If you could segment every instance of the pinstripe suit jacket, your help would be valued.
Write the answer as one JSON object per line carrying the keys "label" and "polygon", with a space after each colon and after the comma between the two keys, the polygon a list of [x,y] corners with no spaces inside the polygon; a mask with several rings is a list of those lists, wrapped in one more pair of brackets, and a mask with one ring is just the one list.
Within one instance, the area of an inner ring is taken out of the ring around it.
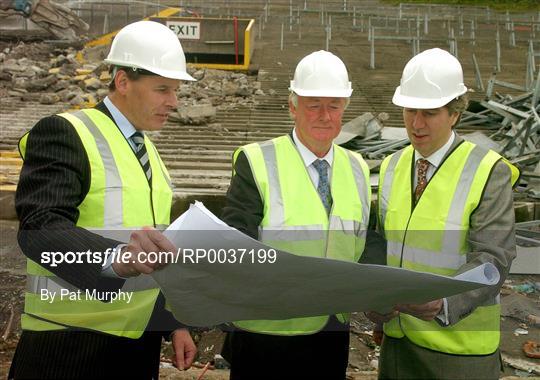
{"label": "pinstripe suit jacket", "polygon": [[[39,263],[42,251],[66,252],[90,251],[103,252],[108,248],[116,247],[120,242],[102,237],[82,228],[76,226],[79,214],[77,207],[88,193],[91,175],[89,161],[82,143],[75,130],[66,119],[55,115],[40,120],[32,129],[27,140],[26,155],[16,193],[15,204],[20,222],[18,240],[24,255]],[[16,378],[44,378],[49,377],[80,378],[125,377],[148,378],[157,376],[162,336],[168,337],[171,331],[181,326],[164,307],[164,297],[160,293],[146,331],[140,339],[133,340],[89,331],[76,331],[72,329],[52,331],[23,331],[11,368],[10,375]],[[42,265],[61,278],[81,289],[96,289],[100,291],[115,291],[122,287],[125,280],[101,277],[101,265],[97,263],[59,264],[55,267],[46,264]],[[112,118],[104,104],[100,103],[96,108]]]}

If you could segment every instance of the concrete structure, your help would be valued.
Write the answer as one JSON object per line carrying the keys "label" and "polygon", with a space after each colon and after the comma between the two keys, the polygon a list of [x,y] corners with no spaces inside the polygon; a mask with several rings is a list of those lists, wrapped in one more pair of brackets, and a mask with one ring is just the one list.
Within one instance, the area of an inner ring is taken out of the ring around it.
{"label": "concrete structure", "polygon": [[197,67],[231,70],[246,70],[251,62],[256,34],[253,28],[255,19],[225,18],[175,17],[170,17],[151,17],[150,20],[163,23],[176,33],[181,41],[186,57],[187,62],[192,63]]}

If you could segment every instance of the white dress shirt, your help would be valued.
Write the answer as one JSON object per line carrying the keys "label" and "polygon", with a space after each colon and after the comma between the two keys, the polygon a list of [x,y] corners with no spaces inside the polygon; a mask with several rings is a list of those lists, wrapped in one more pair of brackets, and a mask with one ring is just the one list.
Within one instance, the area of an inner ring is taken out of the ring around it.
{"label": "white dress shirt", "polygon": [[443,159],[450,148],[455,139],[455,135],[453,131],[448,141],[440,148],[429,156],[424,158],[416,149],[415,152],[415,158],[414,162],[415,166],[414,175],[414,188],[417,184],[417,172],[416,168],[418,160],[423,158],[423,159],[427,160],[430,164],[426,173],[427,181],[429,181],[433,175],[435,171],[440,165]]}
{"label": "white dress shirt", "polygon": [[329,164],[328,171],[328,179],[330,184],[331,182],[332,168],[334,151],[333,144],[331,145],[330,149],[326,155],[322,158],[318,157],[303,144],[298,137],[296,131],[295,127],[292,134],[293,140],[303,160],[308,173],[316,189],[318,187],[319,179],[319,175],[316,169],[312,164],[316,161],[320,159],[324,160]]}
{"label": "white dress shirt", "polygon": [[121,112],[112,102],[107,96],[103,101],[103,102],[109,111],[114,121],[130,145],[135,152],[135,145],[131,139],[131,137],[137,130]]}

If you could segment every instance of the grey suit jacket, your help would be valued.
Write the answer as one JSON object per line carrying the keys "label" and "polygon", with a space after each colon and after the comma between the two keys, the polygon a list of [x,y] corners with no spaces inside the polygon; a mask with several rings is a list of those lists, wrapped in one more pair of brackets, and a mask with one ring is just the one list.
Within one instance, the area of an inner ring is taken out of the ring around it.
{"label": "grey suit jacket", "polygon": [[[489,262],[495,265],[499,271],[501,278],[497,286],[489,287],[467,292],[447,298],[449,323],[454,324],[469,315],[479,306],[498,296],[500,288],[507,276],[512,262],[516,255],[515,230],[515,223],[510,168],[500,160],[494,167],[486,184],[480,204],[470,217],[470,228],[468,238],[470,250],[467,254],[466,263],[458,269],[457,275],[483,263]],[[447,154],[464,140],[457,135]]]}

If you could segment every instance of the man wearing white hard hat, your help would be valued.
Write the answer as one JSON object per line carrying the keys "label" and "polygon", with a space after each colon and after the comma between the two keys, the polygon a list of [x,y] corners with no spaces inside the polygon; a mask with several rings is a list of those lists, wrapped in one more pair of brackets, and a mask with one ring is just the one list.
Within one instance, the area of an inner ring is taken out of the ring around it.
{"label": "man wearing white hard hat", "polygon": [[[298,64],[290,85],[289,110],[295,126],[289,134],[264,142],[250,144],[239,148],[233,155],[234,171],[222,217],[225,222],[252,237],[272,246],[298,255],[321,257],[357,262],[364,251],[370,204],[369,169],[360,155],[333,144],[333,139],[340,133],[343,114],[349,102],[352,90],[345,65],[338,57],[328,51],[317,51],[306,56]],[[348,314],[338,314],[281,320],[263,320],[235,322],[236,330],[228,334],[223,354],[231,362],[231,380],[305,378],[344,379],[348,361],[349,335]],[[290,283],[291,288],[310,286],[305,283]]]}
{"label": "man wearing white hard hat", "polygon": [[461,138],[454,129],[467,104],[462,68],[458,60],[446,51],[439,49],[429,49],[415,56],[405,65],[400,84],[393,97],[393,103],[403,108],[403,117],[411,145],[387,157],[381,165],[378,195],[379,205],[379,225],[387,240],[387,264],[393,266],[450,276],[454,276],[484,263],[493,263],[499,272],[489,274],[501,277],[497,285],[418,305],[412,304],[396,304],[393,311],[385,315],[372,312],[367,314],[373,321],[384,324],[379,370],[379,379],[498,379],[501,366],[499,350],[500,330],[500,313],[499,290],[506,277],[515,254],[514,216],[512,200],[512,188],[519,176],[519,171],[495,152],[483,148]]}
{"label": "man wearing white hard hat", "polygon": [[[130,378],[158,379],[162,337],[171,337],[175,354],[172,362],[179,368],[189,368],[197,350],[188,331],[179,324],[165,308],[165,301],[157,285],[146,276],[166,264],[146,261],[147,252],[176,252],[176,247],[159,231],[169,223],[172,194],[170,178],[156,149],[144,132],[160,130],[177,104],[176,92],[181,80],[194,80],[187,72],[183,50],[176,35],[162,23],[141,21],[126,26],[116,35],[105,63],[110,63],[113,75],[109,95],[94,108],[42,118],[21,140],[19,146],[24,161],[16,194],[16,209],[20,220],[19,243],[27,259],[27,286],[22,324],[23,331],[10,370],[9,378],[71,378],[75,379]],[[77,261],[73,261],[73,253],[79,253]],[[126,232],[123,239],[114,237]]]}

